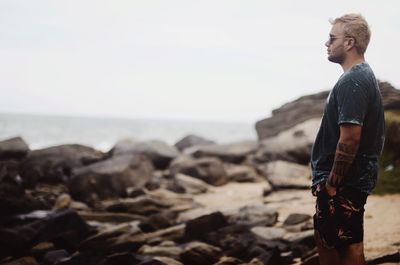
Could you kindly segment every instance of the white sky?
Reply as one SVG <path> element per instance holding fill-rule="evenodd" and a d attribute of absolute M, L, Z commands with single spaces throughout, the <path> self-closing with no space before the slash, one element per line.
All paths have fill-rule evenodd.
<path fill-rule="evenodd" d="M 395 87 L 400 88 L 399 62 L 400 58 L 400 0 L 323 1 L 319 0 L 240 1 L 230 0 L 177 1 L 173 0 L 113 1 L 92 1 L 76 0 L 60 1 L 0 0 L 0 112 L 9 112 L 143 118 L 255 122 L 270 115 L 271 110 L 303 95 L 330 89 L 341 73 L 340 66 L 328 62 L 324 44 L 330 31 L 329 19 L 351 12 L 362 13 L 372 27 L 372 38 L 366 57 L 379 79 L 391 82 Z"/>

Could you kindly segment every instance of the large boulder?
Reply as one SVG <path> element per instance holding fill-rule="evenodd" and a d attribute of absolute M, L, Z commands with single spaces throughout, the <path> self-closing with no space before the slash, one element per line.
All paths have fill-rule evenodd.
<path fill-rule="evenodd" d="M 281 132 L 291 128 L 298 124 L 310 119 L 317 118 L 321 118 L 325 104 L 329 91 L 324 91 L 319 93 L 311 95 L 304 96 L 294 101 L 285 104 L 279 108 L 272 111 L 272 117 L 261 120 L 256 123 L 256 129 L 258 136 L 260 140 L 268 138 L 277 135 Z"/>
<path fill-rule="evenodd" d="M 158 140 L 154 140 L 142 142 L 134 142 L 130 140 L 121 140 L 115 145 L 111 151 L 112 156 L 115 156 L 129 154 L 141 154 L 145 155 L 150 158 L 156 168 L 163 169 L 167 168 L 171 161 L 179 156 L 179 152 L 174 146 L 170 146 L 164 142 Z"/>
<path fill-rule="evenodd" d="M 172 162 L 170 168 L 170 172 L 174 175 L 180 173 L 202 180 L 207 183 L 213 185 L 218 186 L 227 183 L 228 179 L 227 175 L 222 162 L 217 158 L 204 158 L 194 159 L 190 157 L 186 156 L 182 156 Z"/>
<path fill-rule="evenodd" d="M 176 143 L 175 146 L 178 150 L 182 151 L 187 148 L 198 145 L 204 145 L 215 144 L 215 142 L 210 140 L 205 139 L 205 138 L 194 135 L 188 135 L 183 138 Z"/>
<path fill-rule="evenodd" d="M 272 111 L 272 117 L 261 120 L 257 122 L 255 127 L 260 140 L 275 136 L 281 132 L 293 127 L 298 124 L 310 119 L 322 117 L 323 111 L 325 105 L 326 99 L 329 95 L 329 91 L 324 91 L 316 94 L 304 96 L 291 102 L 285 104 L 279 108 Z M 383 105 L 385 110 L 389 110 L 400 109 L 400 90 L 396 89 L 387 82 L 383 82 L 379 81 L 378 83 L 382 95 Z"/>
<path fill-rule="evenodd" d="M 309 167 L 297 164 L 284 161 L 277 160 L 277 161 L 270 162 L 259 166 L 259 170 L 263 172 L 264 176 L 267 178 L 274 188 L 278 189 L 281 188 L 309 188 L 311 184 L 311 171 Z"/>
<path fill-rule="evenodd" d="M 185 150 L 184 154 L 185 153 L 197 158 L 206 157 L 216 157 L 220 159 L 225 162 L 236 163 L 240 163 L 245 159 L 247 155 L 256 151 L 258 147 L 258 141 L 243 141 L 239 142 L 227 144 L 219 144 L 198 146 L 194 146 Z"/>
<path fill-rule="evenodd" d="M 104 154 L 90 147 L 74 144 L 69 145 L 64 145 L 56 146 L 30 152 L 26 158 L 22 162 L 20 166 L 20 174 L 26 187 L 33 187 L 39 182 L 55 184 L 53 183 L 65 183 L 71 176 L 72 168 L 81 167 L 104 159 Z"/>
<path fill-rule="evenodd" d="M 141 188 L 152 178 L 153 174 L 154 168 L 150 160 L 146 157 L 142 155 L 121 155 L 84 167 L 73 169 L 73 175 L 68 184 L 72 197 L 78 200 L 90 203 L 94 200 L 121 197 L 126 196 L 127 188 L 132 187 Z"/>
<path fill-rule="evenodd" d="M 2 141 L 0 141 L 0 159 L 20 159 L 26 156 L 30 150 L 29 147 L 25 141 L 20 137 L 16 137 L 14 138 L 9 139 Z"/>
<path fill-rule="evenodd" d="M 297 162 L 302 164 L 306 164 L 310 161 L 311 149 L 320 125 L 320 118 L 315 118 L 303 122 L 291 128 L 281 132 L 275 136 L 265 139 L 261 141 L 261 146 L 257 152 L 255 157 L 258 162 L 266 162 L 278 159 L 287 160 L 291 162 Z"/>

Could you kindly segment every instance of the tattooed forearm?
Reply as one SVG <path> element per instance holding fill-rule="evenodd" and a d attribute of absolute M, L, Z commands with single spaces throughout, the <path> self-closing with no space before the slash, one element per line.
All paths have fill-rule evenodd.
<path fill-rule="evenodd" d="M 328 184 L 333 187 L 337 187 L 339 185 L 349 169 L 354 159 L 358 149 L 359 144 L 347 144 L 339 142 L 336 150 L 334 163 L 330 174 L 328 180 Z"/>

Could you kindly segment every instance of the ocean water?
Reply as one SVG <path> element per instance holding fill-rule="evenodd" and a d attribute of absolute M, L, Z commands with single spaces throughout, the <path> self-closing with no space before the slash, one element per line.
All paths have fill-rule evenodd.
<path fill-rule="evenodd" d="M 118 140 L 125 139 L 131 139 L 137 141 L 153 140 L 155 139 L 164 141 L 172 145 L 184 137 L 190 134 L 194 134 L 219 143 L 226 143 L 244 140 L 256 140 L 257 138 L 254 123 L 236 123 L 185 121 L 152 120 L 108 118 L 78 117 L 50 116 L 15 114 L 0 114 L 0 141 L 17 136 L 21 136 L 27 143 L 31 149 L 38 149 L 61 144 L 76 143 L 94 147 L 99 150 L 107 151 L 113 147 Z"/>

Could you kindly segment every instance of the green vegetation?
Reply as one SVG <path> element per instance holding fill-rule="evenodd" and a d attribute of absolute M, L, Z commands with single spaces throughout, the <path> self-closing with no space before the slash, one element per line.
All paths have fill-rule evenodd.
<path fill-rule="evenodd" d="M 385 194 L 400 193 L 400 145 L 399 141 L 400 115 L 400 109 L 395 111 L 385 111 L 385 119 L 387 128 L 385 145 L 382 156 L 380 160 L 380 167 L 378 181 L 377 185 L 373 193 L 376 194 Z"/>

